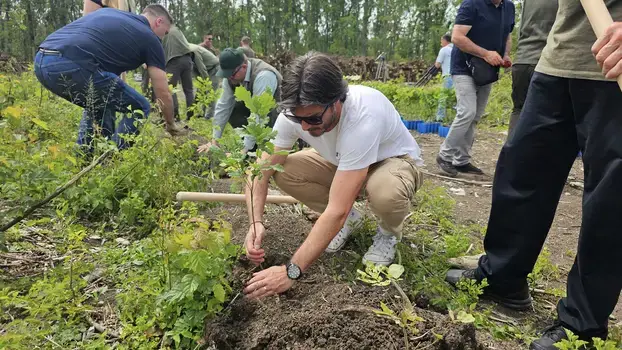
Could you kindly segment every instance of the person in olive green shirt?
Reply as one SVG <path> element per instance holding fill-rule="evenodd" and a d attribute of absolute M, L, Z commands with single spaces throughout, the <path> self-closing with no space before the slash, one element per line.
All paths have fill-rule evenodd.
<path fill-rule="evenodd" d="M 547 38 L 556 17 L 558 7 L 557 0 L 524 0 L 521 7 L 522 9 L 518 42 L 514 62 L 512 68 L 512 92 L 513 110 L 510 118 L 508 136 L 514 128 L 522 110 L 525 101 L 532 76 L 539 59 L 542 51 L 546 44 Z"/>
<path fill-rule="evenodd" d="M 532 306 L 527 277 L 534 267 L 549 231 L 570 170 L 580 149 L 583 153 L 584 183 L 581 226 L 576 258 L 567 278 L 567 294 L 557 305 L 557 321 L 529 346 L 533 350 L 556 350 L 555 343 L 568 338 L 564 329 L 570 330 L 581 339 L 590 342 L 595 337 L 606 339 L 608 332 L 608 320 L 616 305 L 622 289 L 622 261 L 619 257 L 622 247 L 622 195 L 622 93 L 615 80 L 622 72 L 622 0 L 604 0 L 615 22 L 598 41 L 579 0 L 559 0 L 559 10 L 534 73 L 520 119 L 502 149 L 497 164 L 492 193 L 492 206 L 484 243 L 485 254 L 479 259 L 478 268 L 469 270 L 450 270 L 445 277 L 452 285 L 465 278 L 477 281 L 488 280 L 481 297 L 492 300 L 512 309 L 529 310 Z"/>
<path fill-rule="evenodd" d="M 172 26 L 168 33 L 164 38 L 162 44 L 165 52 L 166 62 L 166 72 L 172 75 L 169 82 L 174 88 L 180 81 L 186 100 L 186 105 L 187 109 L 191 107 L 194 103 L 194 98 L 192 74 L 193 70 L 193 62 L 192 57 L 193 55 L 188 42 L 181 30 L 176 26 Z M 176 94 L 173 94 L 174 112 L 175 118 L 179 121 L 179 104 Z M 188 120 L 192 115 L 188 110 L 187 116 Z"/>
<path fill-rule="evenodd" d="M 254 51 L 251 47 L 251 38 L 247 36 L 243 36 L 240 42 L 240 47 L 248 59 L 249 58 L 256 58 L 256 55 Z"/>
<path fill-rule="evenodd" d="M 216 75 L 219 68 L 219 59 L 210 51 L 199 45 L 193 44 L 189 44 L 193 57 L 194 69 L 193 71 L 195 76 L 199 76 L 205 79 L 209 78 L 212 83 L 213 90 L 215 91 L 219 88 L 220 80 Z M 208 111 L 206 111 L 205 117 L 209 119 L 213 116 L 214 112 L 215 102 L 212 102 L 209 107 Z"/>

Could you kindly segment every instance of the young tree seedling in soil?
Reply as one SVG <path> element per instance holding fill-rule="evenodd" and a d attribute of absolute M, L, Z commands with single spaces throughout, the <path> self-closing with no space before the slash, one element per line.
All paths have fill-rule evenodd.
<path fill-rule="evenodd" d="M 277 105 L 271 93 L 267 91 L 258 96 L 252 96 L 250 92 L 245 88 L 241 86 L 236 88 L 234 95 L 237 101 L 242 101 L 251 112 L 246 126 L 235 129 L 241 137 L 252 137 L 256 143 L 256 148 L 254 152 L 245 152 L 241 149 L 222 157 L 221 165 L 228 175 L 236 181 L 243 183 L 250 192 L 250 206 L 252 218 L 255 212 L 253 195 L 254 189 L 254 180 L 263 178 L 263 173 L 270 170 L 283 171 L 283 167 L 278 164 L 271 164 L 269 160 L 261 160 L 264 155 L 285 155 L 290 152 L 284 151 L 275 152 L 274 146 L 271 142 L 276 136 L 277 132 L 267 125 L 269 120 L 268 115 Z M 253 230 L 256 235 L 256 230 L 255 223 L 253 223 Z M 214 147 L 211 149 L 218 152 L 218 148 Z"/>

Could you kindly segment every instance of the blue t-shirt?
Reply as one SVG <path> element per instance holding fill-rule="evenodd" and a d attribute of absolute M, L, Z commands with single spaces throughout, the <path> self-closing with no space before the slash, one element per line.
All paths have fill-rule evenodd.
<path fill-rule="evenodd" d="M 515 23 L 515 5 L 509 0 L 503 0 L 497 8 L 490 0 L 464 0 L 459 9 L 456 17 L 455 24 L 472 26 L 466 36 L 477 45 L 487 50 L 496 51 L 503 57 L 505 52 L 507 38 L 513 30 Z M 471 75 L 466 63 L 473 55 L 464 53 L 454 45 L 451 58 L 451 75 Z M 500 29 L 503 21 L 503 30 Z"/>
<path fill-rule="evenodd" d="M 155 67 L 165 70 L 165 57 L 163 48 L 160 40 L 152 30 L 146 17 L 128 12 L 110 8 L 104 8 L 93 12 L 61 28 L 47 37 L 39 46 L 44 49 L 60 51 L 63 56 L 73 61 L 89 71 L 100 70 L 117 74 L 135 69 L 144 63 L 151 67 Z"/>

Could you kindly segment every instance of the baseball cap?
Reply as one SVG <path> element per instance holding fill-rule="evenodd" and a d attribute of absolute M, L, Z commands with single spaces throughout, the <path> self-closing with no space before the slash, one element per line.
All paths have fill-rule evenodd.
<path fill-rule="evenodd" d="M 216 76 L 224 78 L 228 78 L 232 75 L 236 68 L 243 64 L 245 59 L 243 51 L 241 49 L 227 48 L 220 53 L 219 58 L 220 67 L 216 75 Z"/>

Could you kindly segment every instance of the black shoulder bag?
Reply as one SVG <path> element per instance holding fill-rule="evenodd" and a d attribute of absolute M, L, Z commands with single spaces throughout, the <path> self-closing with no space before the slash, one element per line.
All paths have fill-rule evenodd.
<path fill-rule="evenodd" d="M 482 86 L 490 84 L 498 80 L 499 78 L 499 67 L 490 65 L 483 59 L 479 57 L 475 56 L 471 56 L 471 58 L 466 61 L 467 66 L 469 69 L 476 85 L 478 86 Z M 503 47 L 504 25 L 504 7 L 501 10 L 501 47 Z M 505 4 L 500 5 L 505 7 Z"/>

